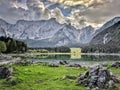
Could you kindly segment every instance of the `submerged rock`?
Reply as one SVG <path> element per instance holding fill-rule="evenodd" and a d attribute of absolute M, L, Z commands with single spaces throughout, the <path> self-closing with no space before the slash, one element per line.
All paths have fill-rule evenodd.
<path fill-rule="evenodd" d="M 4 66 L 0 66 L 0 79 L 3 79 L 9 77 L 12 73 L 12 69 Z"/>
<path fill-rule="evenodd" d="M 77 83 L 78 85 L 82 85 L 86 86 L 90 88 L 90 90 L 94 89 L 97 90 L 96 88 L 104 89 L 109 88 L 110 88 L 114 87 L 115 83 L 120 83 L 120 79 L 116 76 L 114 75 L 107 69 L 100 68 L 99 66 L 96 66 L 91 68 L 90 67 L 89 71 L 88 71 L 84 73 L 80 76 L 78 78 Z"/>

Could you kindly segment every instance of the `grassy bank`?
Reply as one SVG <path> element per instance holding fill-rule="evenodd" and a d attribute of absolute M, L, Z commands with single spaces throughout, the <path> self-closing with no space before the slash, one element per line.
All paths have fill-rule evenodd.
<path fill-rule="evenodd" d="M 87 69 L 75 69 L 67 67 L 62 66 L 54 68 L 52 67 L 44 66 L 41 64 L 35 64 L 37 65 L 21 66 L 12 66 L 14 69 L 15 70 L 13 75 L 19 78 L 21 81 L 20 83 L 14 86 L 6 85 L 8 84 L 4 83 L 4 80 L 0 80 L 0 90 L 84 90 L 85 88 L 81 86 L 80 88 L 80 86 L 76 86 L 76 84 L 74 80 L 68 80 L 70 79 L 63 80 L 62 77 L 66 75 L 79 75 L 77 74 L 82 73 Z"/>
<path fill-rule="evenodd" d="M 77 76 L 78 74 L 82 73 L 88 69 L 84 68 L 79 69 L 75 68 L 71 68 L 63 66 L 57 67 L 49 67 L 42 64 L 33 64 L 35 65 L 23 66 L 19 66 L 13 65 L 14 71 L 13 76 L 14 76 L 20 79 L 22 81 L 16 85 L 12 86 L 8 84 L 5 83 L 5 80 L 0 80 L 0 90 L 85 90 L 87 89 L 83 86 L 76 86 L 76 84 L 75 80 L 67 79 L 63 79 L 65 80 L 61 79 L 64 77 L 62 76 L 69 75 L 73 75 Z M 120 75 L 120 69 L 118 69 L 112 68 L 111 71 L 116 74 L 119 75 Z M 120 90 L 120 88 L 118 89 Z"/>

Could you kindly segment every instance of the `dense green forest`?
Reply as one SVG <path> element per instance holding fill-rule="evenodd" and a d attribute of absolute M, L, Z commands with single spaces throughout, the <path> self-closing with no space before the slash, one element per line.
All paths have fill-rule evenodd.
<path fill-rule="evenodd" d="M 1 52 L 4 53 L 22 53 L 27 51 L 27 46 L 24 42 L 20 41 L 7 37 L 5 37 L 1 36 L 0 39 L 0 54 Z"/>
<path fill-rule="evenodd" d="M 117 46 L 109 44 L 103 45 L 99 44 L 97 45 L 91 45 L 83 47 L 82 48 L 82 52 L 87 53 L 92 53 L 90 52 L 95 53 L 119 53 L 120 51 L 120 46 L 115 45 Z"/>
<path fill-rule="evenodd" d="M 65 53 L 70 52 L 70 48 L 68 47 L 60 46 L 62 47 L 51 47 L 53 48 L 49 47 L 45 48 L 46 47 L 42 48 L 28 48 L 32 50 L 37 49 L 35 50 L 43 49 L 48 50 L 50 52 L 61 52 Z"/>

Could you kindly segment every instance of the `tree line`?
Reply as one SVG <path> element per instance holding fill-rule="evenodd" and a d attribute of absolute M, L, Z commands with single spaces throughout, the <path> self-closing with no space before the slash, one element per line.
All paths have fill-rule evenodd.
<path fill-rule="evenodd" d="M 5 37 L 1 36 L 0 39 L 0 53 L 22 53 L 27 51 L 27 46 L 24 42 L 13 39 L 9 37 Z"/>
<path fill-rule="evenodd" d="M 91 45 L 83 47 L 82 48 L 82 52 L 87 53 L 92 53 L 90 52 L 95 53 L 119 53 L 120 51 L 120 46 L 116 45 L 114 45 L 108 44 L 104 45 L 98 44 L 100 45 Z"/>
<path fill-rule="evenodd" d="M 39 48 L 29 48 L 30 50 L 34 50 L 35 49 L 36 51 L 40 49 L 44 49 L 49 51 L 50 52 L 60 52 L 65 53 L 70 52 L 70 48 L 68 47 L 60 46 L 62 47 L 49 47 Z"/>

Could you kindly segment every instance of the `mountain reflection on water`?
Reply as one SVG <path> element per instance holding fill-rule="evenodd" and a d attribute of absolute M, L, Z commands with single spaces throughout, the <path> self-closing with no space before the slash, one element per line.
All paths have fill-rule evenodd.
<path fill-rule="evenodd" d="M 42 58 L 44 57 L 40 57 L 38 56 L 31 59 L 29 60 L 32 60 L 34 62 L 50 62 L 51 63 L 56 62 L 56 63 L 60 61 L 65 60 L 70 63 L 77 63 L 82 65 L 86 65 L 90 66 L 88 65 L 100 64 L 107 63 L 107 64 L 115 62 L 120 60 L 120 56 L 118 55 L 83 55 L 78 59 L 71 59 L 71 56 L 69 55 L 49 55 L 49 56 Z"/>

